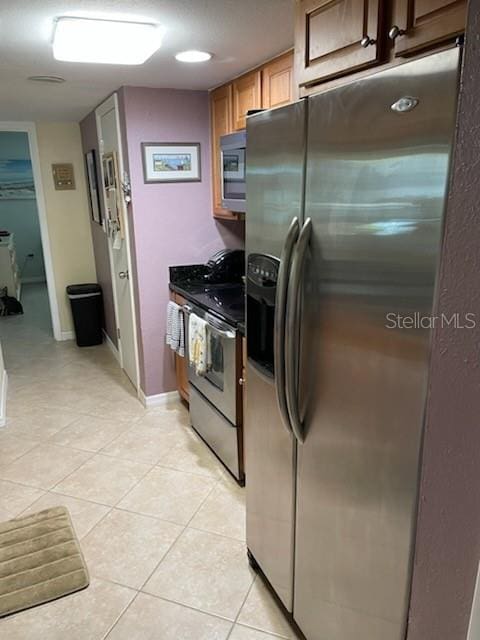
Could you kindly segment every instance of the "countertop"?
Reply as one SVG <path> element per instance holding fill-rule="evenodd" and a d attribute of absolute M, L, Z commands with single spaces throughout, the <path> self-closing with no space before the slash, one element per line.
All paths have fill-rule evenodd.
<path fill-rule="evenodd" d="M 245 295 L 243 282 L 209 282 L 204 278 L 208 272 L 204 265 L 186 265 L 188 266 L 170 268 L 170 290 L 177 293 L 192 303 L 207 311 L 212 312 L 233 326 L 244 335 L 245 331 Z"/>

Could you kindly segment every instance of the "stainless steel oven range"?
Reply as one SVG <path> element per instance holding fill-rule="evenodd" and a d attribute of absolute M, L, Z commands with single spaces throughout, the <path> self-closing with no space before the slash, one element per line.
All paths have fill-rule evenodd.
<path fill-rule="evenodd" d="M 188 326 L 189 315 L 193 313 L 208 322 L 207 338 L 209 342 L 209 347 L 211 363 L 205 375 L 197 375 L 193 366 L 189 366 L 190 398 L 190 415 L 192 426 L 237 480 L 243 485 L 244 481 L 242 435 L 241 395 L 239 384 L 241 373 L 241 336 L 235 327 L 216 315 L 190 303 L 183 306 L 186 319 L 186 345 L 188 345 Z"/>

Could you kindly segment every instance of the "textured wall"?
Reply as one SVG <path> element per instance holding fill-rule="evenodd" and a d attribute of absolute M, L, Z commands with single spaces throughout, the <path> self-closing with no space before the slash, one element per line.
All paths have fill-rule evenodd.
<path fill-rule="evenodd" d="M 223 247 L 237 247 L 243 244 L 242 229 L 237 223 L 217 223 L 212 216 L 209 121 L 209 104 L 207 92 L 125 87 L 119 93 L 132 189 L 132 205 L 129 213 L 132 224 L 133 253 L 135 258 L 135 280 L 137 287 L 137 309 L 140 337 L 141 386 L 147 396 L 173 390 L 176 386 L 171 351 L 165 348 L 165 314 L 169 293 L 168 284 L 169 280 L 168 269 L 170 265 L 204 262 L 217 250 Z M 202 181 L 194 183 L 145 184 L 143 178 L 141 142 L 199 142 L 201 146 Z"/>
<path fill-rule="evenodd" d="M 475 330 L 440 329 L 435 331 L 433 339 L 419 512 L 408 640 L 466 640 L 473 594 L 480 553 L 480 227 L 479 219 L 480 179 L 479 161 L 480 155 L 480 1 L 472 0 L 470 6 L 460 98 L 451 190 L 448 203 L 438 291 L 438 313 L 476 313 L 477 326 Z"/>
<path fill-rule="evenodd" d="M 36 123 L 42 181 L 44 192 L 48 227 L 51 249 L 55 284 L 59 310 L 61 329 L 64 333 L 73 330 L 71 311 L 65 289 L 68 284 L 95 281 L 96 274 L 89 220 L 89 212 L 79 123 Z M 76 190 L 57 191 L 54 187 L 51 167 L 52 163 L 72 163 L 75 168 Z"/>
<path fill-rule="evenodd" d="M 90 220 L 91 230 L 98 283 L 102 286 L 104 300 L 105 318 L 105 328 L 108 335 L 115 345 L 117 344 L 116 321 L 114 305 L 110 263 L 107 237 L 103 230 L 102 226 Z M 95 113 L 91 112 L 80 124 L 83 150 L 84 154 L 93 149 L 96 151 L 97 171 L 99 172 L 100 153 L 99 152 Z M 104 203 L 102 198 L 100 198 L 100 205 L 102 212 L 102 216 L 104 216 Z M 101 180 L 100 173 L 98 173 L 98 183 L 101 187 Z"/>

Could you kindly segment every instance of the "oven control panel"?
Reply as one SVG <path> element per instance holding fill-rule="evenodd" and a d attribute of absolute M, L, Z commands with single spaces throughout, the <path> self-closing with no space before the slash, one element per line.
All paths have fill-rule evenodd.
<path fill-rule="evenodd" d="M 250 254 L 248 258 L 247 275 L 249 280 L 259 287 L 275 287 L 277 282 L 280 262 L 277 258 L 263 254 Z"/>

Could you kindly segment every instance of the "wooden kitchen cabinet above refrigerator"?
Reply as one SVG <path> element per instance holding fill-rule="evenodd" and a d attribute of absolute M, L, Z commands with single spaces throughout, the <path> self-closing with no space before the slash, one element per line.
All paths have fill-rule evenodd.
<path fill-rule="evenodd" d="M 395 0 L 392 18 L 392 25 L 389 30 L 389 36 L 394 42 L 394 52 L 396 56 L 401 56 L 414 53 L 427 47 L 431 47 L 456 37 L 464 32 L 466 20 L 466 0 Z"/>
<path fill-rule="evenodd" d="M 446 45 L 464 31 L 466 18 L 466 0 L 336 0 L 296 0 L 295 53 L 295 81 L 300 87 L 300 95 L 305 95 L 317 85 L 380 65 L 397 64 L 399 58 L 413 55 Z"/>
<path fill-rule="evenodd" d="M 311 84 L 361 68 L 376 64 L 381 60 L 382 45 L 381 32 L 384 3 L 380 0 L 340 0 L 336 2 L 329 0 L 297 0 L 296 11 L 295 40 L 296 80 L 301 85 Z"/>

